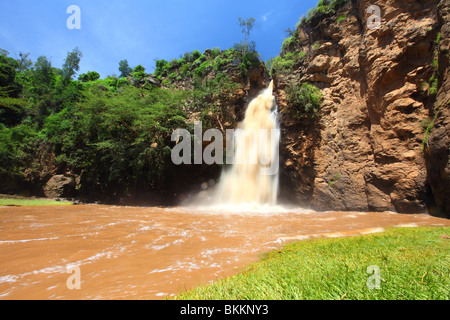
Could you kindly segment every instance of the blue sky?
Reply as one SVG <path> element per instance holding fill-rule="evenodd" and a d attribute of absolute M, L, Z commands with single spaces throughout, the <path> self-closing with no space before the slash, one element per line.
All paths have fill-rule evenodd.
<path fill-rule="evenodd" d="M 120 0 L 98 1 L 78 0 L 1 0 L 0 5 L 0 48 L 10 51 L 10 56 L 17 58 L 20 52 L 30 52 L 30 57 L 34 61 L 41 55 L 47 56 L 55 67 L 61 67 L 68 52 L 77 46 L 84 53 L 80 65 L 80 73 L 95 70 L 103 77 L 118 73 L 118 62 L 126 58 L 132 67 L 142 63 L 148 73 L 154 70 L 154 60 L 179 58 L 180 54 L 198 49 L 202 52 L 208 48 L 219 47 L 223 50 L 231 47 L 243 38 L 238 22 L 238 18 L 255 17 L 256 23 L 250 38 L 256 42 L 256 48 L 264 60 L 279 54 L 282 42 L 286 35 L 284 31 L 289 27 L 293 29 L 301 16 L 317 4 L 317 0 L 283 0 L 271 1 L 199 0 L 195 1 L 183 0 Z M 70 5 L 78 5 L 81 10 L 81 30 L 69 30 L 65 24 L 70 15 L 65 12 Z"/>

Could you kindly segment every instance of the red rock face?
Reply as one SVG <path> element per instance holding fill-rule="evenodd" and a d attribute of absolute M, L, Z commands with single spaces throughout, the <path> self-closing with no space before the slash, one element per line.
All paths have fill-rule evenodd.
<path fill-rule="evenodd" d="M 449 67 L 450 53 L 450 1 L 442 1 L 438 7 L 438 22 L 440 27 L 440 40 L 438 48 L 439 75 L 438 84 L 439 89 L 434 107 L 434 126 L 428 139 L 428 144 L 425 152 L 428 174 L 428 180 L 434 196 L 435 205 L 432 209 L 437 213 L 450 215 L 450 165 L 449 161 L 450 143 L 450 71 Z"/>
<path fill-rule="evenodd" d="M 297 33 L 297 46 L 291 46 L 283 52 L 306 53 L 290 74 L 274 74 L 277 100 L 282 114 L 282 186 L 301 202 L 318 210 L 392 210 L 400 212 L 424 212 L 444 190 L 434 187 L 427 177 L 434 164 L 428 164 L 428 173 L 422 144 L 424 133 L 423 121 L 433 116 L 434 105 L 440 101 L 448 104 L 448 90 L 441 88 L 436 99 L 425 90 L 436 70 L 433 61 L 440 45 L 439 57 L 446 54 L 442 48 L 446 45 L 448 61 L 448 40 L 437 45 L 436 39 L 443 23 L 444 6 L 448 6 L 448 1 L 442 1 L 438 11 L 439 1 L 411 1 L 392 0 L 388 1 L 350 1 L 334 15 L 315 19 L 302 25 Z M 297 120 L 290 115 L 286 89 L 293 82 L 299 83 L 308 82 L 320 88 L 324 99 L 317 118 Z M 448 170 L 448 144 L 441 145 L 450 132 L 448 113 L 441 111 L 429 140 L 447 157 L 447 163 L 439 157 Z M 379 29 L 367 28 L 367 7 L 371 5 L 377 5 L 381 10 L 381 24 Z M 446 81 L 448 68 L 440 63 L 443 58 L 439 60 L 440 86 Z M 442 181 L 441 170 L 437 168 L 437 180 Z M 450 199 L 449 190 L 446 186 L 446 199 Z M 434 143 L 434 137 L 441 142 Z"/>

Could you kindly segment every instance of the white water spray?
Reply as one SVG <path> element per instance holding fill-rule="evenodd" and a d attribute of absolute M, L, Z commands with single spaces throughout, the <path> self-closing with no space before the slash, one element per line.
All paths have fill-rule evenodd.
<path fill-rule="evenodd" d="M 214 199 L 215 205 L 240 207 L 245 206 L 257 207 L 264 206 L 273 206 L 277 204 L 278 186 L 279 147 L 280 133 L 277 118 L 277 107 L 273 94 L 273 80 L 263 92 L 250 102 L 246 110 L 244 119 L 238 126 L 233 138 L 234 156 L 232 167 L 223 171 Z"/>

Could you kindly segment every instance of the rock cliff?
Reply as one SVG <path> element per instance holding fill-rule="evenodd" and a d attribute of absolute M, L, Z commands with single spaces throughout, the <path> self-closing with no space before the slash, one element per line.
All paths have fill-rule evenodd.
<path fill-rule="evenodd" d="M 281 193 L 290 195 L 306 206 L 319 210 L 391 210 L 405 213 L 424 212 L 430 207 L 436 213 L 450 210 L 449 178 L 450 168 L 448 163 L 450 140 L 448 61 L 449 40 L 449 1 L 362 0 L 347 2 L 333 14 L 319 15 L 300 24 L 289 43 L 283 47 L 281 57 L 295 54 L 297 58 L 290 72 L 273 72 L 276 96 L 282 116 L 281 177 Z M 293 83 L 311 83 L 321 90 L 323 98 L 317 117 L 297 119 L 290 113 L 289 88 Z M 366 13 L 370 5 L 379 6 L 381 22 L 378 28 L 368 28 L 372 12 Z"/>

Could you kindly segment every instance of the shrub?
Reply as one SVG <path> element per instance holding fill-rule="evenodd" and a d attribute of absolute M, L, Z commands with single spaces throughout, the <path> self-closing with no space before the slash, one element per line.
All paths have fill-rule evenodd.
<path fill-rule="evenodd" d="M 192 53 L 186 52 L 185 54 L 184 52 L 183 59 L 184 59 L 188 62 L 193 62 L 194 60 L 192 56 Z"/>
<path fill-rule="evenodd" d="M 172 83 L 170 79 L 166 79 L 162 80 L 162 83 L 161 83 L 163 87 L 167 87 L 170 86 L 171 82 Z"/>
<path fill-rule="evenodd" d="M 216 47 L 212 49 L 211 52 L 211 58 L 213 58 L 213 59 L 220 55 L 221 53 L 221 51 L 219 47 Z"/>
<path fill-rule="evenodd" d="M 294 66 L 299 60 L 305 56 L 306 56 L 306 52 L 299 52 L 297 55 L 291 52 L 287 52 L 283 57 L 279 56 L 278 56 L 272 60 L 271 68 L 271 72 L 272 74 L 276 73 L 281 74 L 286 74 L 291 72 Z"/>
<path fill-rule="evenodd" d="M 191 65 L 190 63 L 186 63 L 180 67 L 179 72 L 181 76 L 187 78 L 191 76 L 191 71 L 190 73 Z"/>
<path fill-rule="evenodd" d="M 180 58 L 177 62 L 179 66 L 181 66 L 187 63 L 187 60 L 184 58 Z"/>
<path fill-rule="evenodd" d="M 201 77 L 204 76 L 208 68 L 210 68 L 212 66 L 210 62 L 208 61 L 206 61 L 202 63 L 201 64 L 198 68 L 197 67 L 194 71 L 194 75 Z"/>
<path fill-rule="evenodd" d="M 194 61 L 198 59 L 202 55 L 200 51 L 196 50 L 194 50 L 191 55 L 192 55 L 192 60 Z"/>
<path fill-rule="evenodd" d="M 173 72 L 168 75 L 168 76 L 171 80 L 175 80 L 177 78 L 178 74 L 177 72 Z"/>
<path fill-rule="evenodd" d="M 99 79 L 100 78 L 100 74 L 94 71 L 90 71 L 84 74 L 82 74 L 78 77 L 78 81 L 79 80 L 83 82 L 94 81 Z"/>
<path fill-rule="evenodd" d="M 436 95 L 438 91 L 438 78 L 436 76 L 432 76 L 430 80 L 431 84 L 428 90 L 428 94 L 431 96 L 436 96 Z"/>
<path fill-rule="evenodd" d="M 319 108 L 322 102 L 323 96 L 319 88 L 307 83 L 303 83 L 300 87 L 296 82 L 292 82 L 286 90 L 287 98 L 289 104 L 292 108 L 294 115 L 298 118 L 305 118 L 307 117 L 312 118 L 318 115 Z"/>
<path fill-rule="evenodd" d="M 284 50 L 291 47 L 291 46 L 296 44 L 297 43 L 297 39 L 293 34 L 293 36 L 286 38 L 283 42 L 282 46 L 282 50 Z"/>
<path fill-rule="evenodd" d="M 259 57 L 260 55 L 255 51 L 249 51 L 241 58 L 241 62 L 239 66 L 240 71 L 241 75 L 246 75 L 251 68 L 259 65 Z"/>
<path fill-rule="evenodd" d="M 139 65 L 134 68 L 134 72 L 145 72 L 145 68 L 141 65 Z"/>
<path fill-rule="evenodd" d="M 179 63 L 177 59 L 172 59 L 169 63 L 169 67 L 172 69 L 177 68 L 179 67 Z"/>
<path fill-rule="evenodd" d="M 315 7 L 309 10 L 307 15 L 306 16 L 302 16 L 298 23 L 297 24 L 297 28 L 311 20 L 322 15 L 333 14 L 337 11 L 337 9 L 349 1 L 350 0 L 319 0 L 319 1 Z M 343 20 L 343 18 L 339 16 L 338 21 L 338 22 Z"/>
<path fill-rule="evenodd" d="M 154 74 L 157 76 L 166 76 L 170 65 L 169 64 L 166 60 L 162 59 L 156 61 L 156 68 Z"/>

